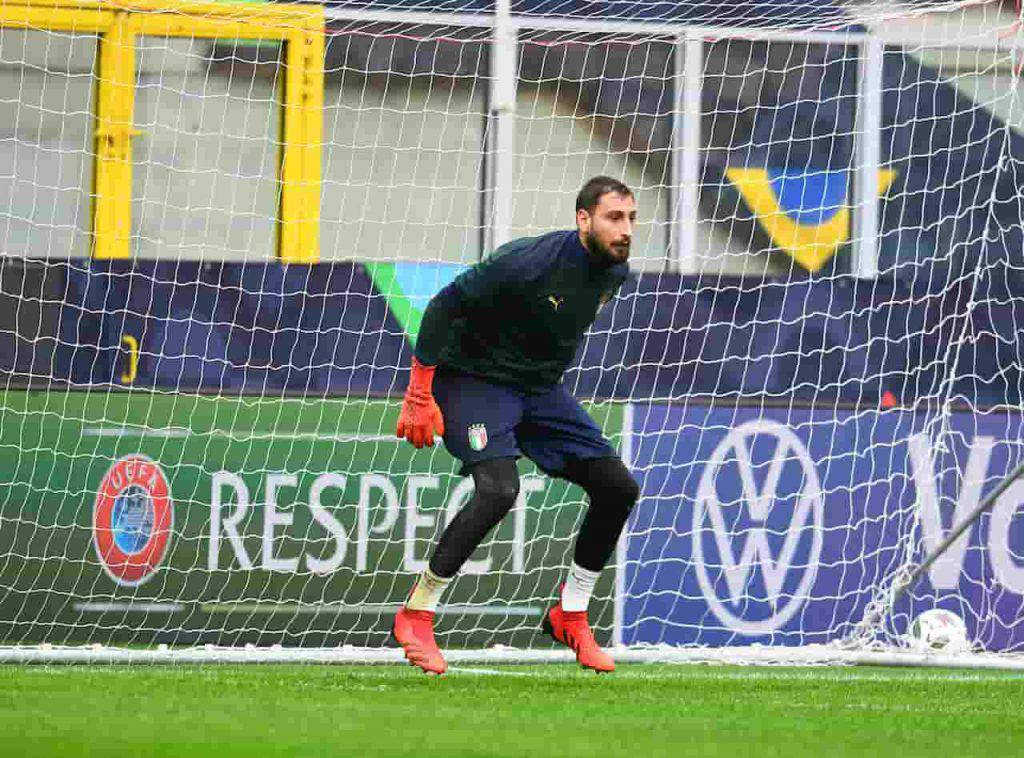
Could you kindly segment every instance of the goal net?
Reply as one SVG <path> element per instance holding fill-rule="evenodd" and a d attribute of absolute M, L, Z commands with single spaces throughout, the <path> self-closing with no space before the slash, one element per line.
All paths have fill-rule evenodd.
<path fill-rule="evenodd" d="M 898 585 L 1020 463 L 1022 444 L 1024 242 L 1019 188 L 1024 157 L 1020 14 L 1011 2 L 647 2 L 490 4 L 485 2 L 296 4 L 5 0 L 0 14 L 0 660 L 119 655 L 153 660 L 197 653 L 394 660 L 389 624 L 443 528 L 473 492 L 442 444 L 418 452 L 393 435 L 423 310 L 433 294 L 502 241 L 573 226 L 573 198 L 587 177 L 609 173 L 633 188 L 640 209 L 628 284 L 600 312 L 566 380 L 631 467 L 643 491 L 590 610 L 599 638 L 626 656 L 841 659 L 844 650 L 901 651 L 912 619 L 935 607 L 961 616 L 975 652 L 1014 653 L 1024 647 L 1024 483 L 1011 485 L 903 592 Z M 586 496 L 523 460 L 517 506 L 472 557 L 443 599 L 437 634 L 445 649 L 554 656 L 539 622 L 569 564 Z"/>

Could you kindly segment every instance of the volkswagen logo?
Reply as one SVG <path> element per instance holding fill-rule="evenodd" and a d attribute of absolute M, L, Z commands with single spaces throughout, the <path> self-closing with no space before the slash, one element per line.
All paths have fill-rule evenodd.
<path fill-rule="evenodd" d="M 821 485 L 814 462 L 802 441 L 784 424 L 759 418 L 733 428 L 714 449 L 699 480 L 693 517 L 693 558 L 700 587 L 711 609 L 727 628 L 745 635 L 761 635 L 781 629 L 805 602 L 815 580 L 823 542 L 824 512 Z"/>

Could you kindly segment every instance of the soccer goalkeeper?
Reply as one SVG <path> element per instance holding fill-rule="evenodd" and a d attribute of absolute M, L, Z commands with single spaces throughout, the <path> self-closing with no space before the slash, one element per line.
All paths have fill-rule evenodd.
<path fill-rule="evenodd" d="M 547 473 L 580 485 L 588 494 L 589 506 L 577 538 L 573 562 L 556 603 L 545 613 L 544 628 L 555 640 L 573 649 L 580 664 L 602 673 L 614 670 L 614 660 L 598 646 L 588 623 L 587 610 L 592 590 L 613 549 L 640 491 L 634 479 L 600 429 L 560 381 L 601 306 L 613 297 L 628 275 L 627 261 L 637 213 L 632 190 L 616 179 L 600 176 L 586 182 L 576 200 L 576 229 L 511 241 L 463 273 L 431 299 L 423 317 L 396 434 L 419 448 L 433 444 L 435 434 L 441 434 L 448 450 L 462 462 L 461 475 L 472 475 L 476 492 L 443 532 L 428 565 L 393 621 L 392 633 L 410 662 L 427 672 L 442 673 L 448 668 L 432 634 L 436 608 L 443 591 L 484 538 L 514 506 L 520 486 L 515 459 L 525 454 Z"/>

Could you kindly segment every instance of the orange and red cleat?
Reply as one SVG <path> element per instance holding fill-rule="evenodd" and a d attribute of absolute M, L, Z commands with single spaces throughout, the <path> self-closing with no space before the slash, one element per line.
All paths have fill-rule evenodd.
<path fill-rule="evenodd" d="M 397 612 L 393 622 L 392 636 L 402 647 L 406 658 L 410 664 L 420 667 L 425 673 L 444 674 L 447 669 L 447 664 L 436 643 L 433 632 L 434 612 L 422 610 L 412 610 L 404 606 Z"/>
<path fill-rule="evenodd" d="M 592 669 L 598 673 L 614 672 L 615 666 L 613 659 L 599 647 L 590 628 L 586 611 L 574 612 L 563 611 L 560 601 L 547 611 L 544 617 L 543 624 L 544 631 L 557 641 L 566 645 L 574 651 L 578 662 L 581 666 Z"/>

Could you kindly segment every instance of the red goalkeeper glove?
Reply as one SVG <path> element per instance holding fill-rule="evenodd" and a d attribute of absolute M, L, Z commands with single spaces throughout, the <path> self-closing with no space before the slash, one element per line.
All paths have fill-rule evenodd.
<path fill-rule="evenodd" d="M 426 366 L 413 357 L 410 379 L 405 395 L 396 430 L 396 436 L 408 440 L 418 449 L 424 446 L 433 446 L 435 434 L 444 435 L 444 424 L 441 412 L 432 394 L 432 383 L 435 370 L 435 366 Z"/>

